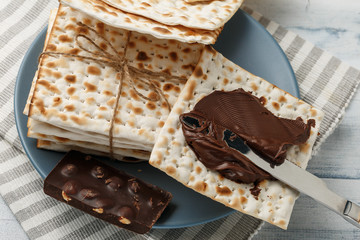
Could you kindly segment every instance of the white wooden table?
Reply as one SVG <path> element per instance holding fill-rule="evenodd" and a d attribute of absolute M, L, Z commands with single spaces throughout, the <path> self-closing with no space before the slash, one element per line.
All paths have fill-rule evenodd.
<path fill-rule="evenodd" d="M 342 60 L 360 69 L 360 1 L 352 0 L 247 0 L 245 4 L 290 30 L 294 31 L 307 40 L 328 51 Z M 342 123 L 326 141 L 319 152 L 310 162 L 308 170 L 325 180 L 330 188 L 352 200 L 360 202 L 360 192 L 356 192 L 360 187 L 360 93 L 358 90 L 348 108 Z M 287 232 L 266 223 L 261 230 L 253 239 L 360 239 L 360 231 L 339 217 L 308 197 L 301 195 L 296 203 Z M 26 235 L 0 196 L 0 239 L 28 239 Z"/>

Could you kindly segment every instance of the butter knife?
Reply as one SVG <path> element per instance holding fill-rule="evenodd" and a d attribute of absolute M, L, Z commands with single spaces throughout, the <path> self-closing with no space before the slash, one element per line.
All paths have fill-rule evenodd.
<path fill-rule="evenodd" d="M 321 179 L 301 168 L 290 162 L 285 160 L 285 162 L 279 166 L 271 167 L 270 164 L 254 153 L 241 138 L 237 138 L 237 144 L 236 149 L 248 158 L 259 167 L 269 173 L 275 178 L 297 190 L 309 196 L 320 203 L 324 205 L 341 216 L 356 227 L 360 228 L 360 206 L 349 200 L 348 200 L 329 190 L 325 182 Z"/>

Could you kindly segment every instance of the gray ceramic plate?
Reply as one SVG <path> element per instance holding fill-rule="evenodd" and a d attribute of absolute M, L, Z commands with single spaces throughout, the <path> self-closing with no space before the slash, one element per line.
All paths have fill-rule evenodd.
<path fill-rule="evenodd" d="M 220 52 L 228 58 L 249 71 L 264 78 L 283 89 L 296 96 L 299 96 L 297 84 L 293 71 L 285 55 L 274 39 L 269 34 L 260 24 L 240 9 L 235 16 L 227 23 L 215 47 Z M 147 163 L 128 164 L 119 162 L 112 162 L 107 159 L 103 159 L 110 164 L 144 180 L 157 185 L 169 191 L 173 194 L 173 199 L 170 205 L 165 211 L 153 228 L 177 228 L 191 226 L 208 222 L 221 218 L 228 215 L 234 211 L 185 187 L 162 172 L 152 167 Z M 24 148 L 33 165 L 44 179 L 47 175 L 64 154 L 50 151 L 42 150 L 36 148 L 36 140 L 27 138 L 27 126 L 26 128 L 27 117 L 22 114 L 34 74 L 37 68 L 37 58 L 42 50 L 46 29 L 44 29 L 35 40 L 26 54 L 19 71 L 16 84 L 14 105 L 16 122 L 20 138 Z"/>

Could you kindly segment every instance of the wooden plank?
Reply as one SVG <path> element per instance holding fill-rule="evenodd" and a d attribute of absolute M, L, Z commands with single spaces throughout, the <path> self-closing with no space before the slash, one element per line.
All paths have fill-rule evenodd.
<path fill-rule="evenodd" d="M 288 228 L 286 231 L 266 223 L 256 236 L 254 236 L 253 240 L 264 239 L 360 239 L 360 231 L 341 217 L 315 201 L 309 197 L 302 194 L 296 202 Z M 356 202 L 360 202 L 360 196 L 356 190 L 360 188 L 360 180 L 332 179 L 325 179 L 328 186 L 337 193 L 347 198 Z"/>

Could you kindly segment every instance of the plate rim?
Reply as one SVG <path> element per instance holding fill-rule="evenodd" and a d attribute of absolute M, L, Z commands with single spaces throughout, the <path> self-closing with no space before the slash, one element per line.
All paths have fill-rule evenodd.
<path fill-rule="evenodd" d="M 43 34 L 46 34 L 47 28 L 47 24 L 37 35 L 30 45 L 23 58 L 21 64 L 17 73 L 14 91 L 14 104 L 13 102 L 15 123 L 21 144 L 32 165 L 39 174 L 43 180 L 46 176 L 43 169 L 33 160 L 33 156 L 28 146 L 25 142 L 25 137 L 20 129 L 20 119 L 19 114 L 23 114 L 21 109 L 20 111 L 18 108 L 19 103 L 18 98 L 18 94 L 20 87 L 20 77 L 25 68 L 30 55 L 31 55 L 34 50 L 34 47 L 43 36 Z M 266 29 L 261 23 L 256 20 L 249 14 L 245 10 L 239 9 L 246 17 L 250 21 L 262 30 L 267 37 L 273 41 L 275 46 L 276 46 L 284 59 L 291 76 L 294 83 L 294 93 L 290 93 L 295 95 L 295 97 L 300 98 L 300 93 L 298 83 L 296 79 L 296 76 L 288 58 L 283 50 L 278 43 L 274 38 Z M 174 225 L 156 225 L 156 222 L 152 229 L 173 229 L 189 227 L 196 226 L 204 224 L 218 220 L 228 216 L 233 213 L 238 211 L 231 209 L 224 214 L 205 220 L 199 222 L 186 224 Z"/>

